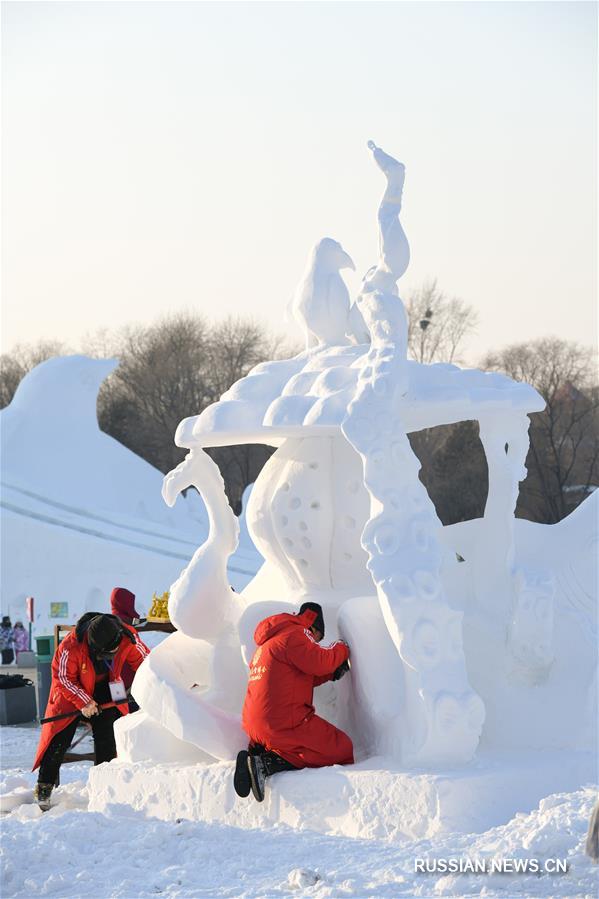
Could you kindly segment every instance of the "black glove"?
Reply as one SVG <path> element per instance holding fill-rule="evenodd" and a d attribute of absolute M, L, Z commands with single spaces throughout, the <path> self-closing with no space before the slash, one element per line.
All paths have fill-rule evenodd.
<path fill-rule="evenodd" d="M 332 680 L 334 681 L 338 680 L 342 677 L 350 670 L 349 661 L 345 660 L 341 665 L 336 668 L 332 675 Z"/>

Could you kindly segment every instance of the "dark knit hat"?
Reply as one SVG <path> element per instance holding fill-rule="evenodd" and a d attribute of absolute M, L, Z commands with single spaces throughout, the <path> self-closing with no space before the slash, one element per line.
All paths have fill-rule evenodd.
<path fill-rule="evenodd" d="M 88 627 L 88 641 L 93 650 L 97 652 L 110 652 L 117 648 L 123 635 L 123 632 L 119 622 L 113 615 L 101 614 L 93 618 Z"/>
<path fill-rule="evenodd" d="M 299 613 L 300 615 L 309 610 L 316 613 L 316 617 L 312 624 L 324 637 L 325 631 L 325 626 L 322 608 L 320 604 L 313 602 L 305 602 L 300 606 Z"/>

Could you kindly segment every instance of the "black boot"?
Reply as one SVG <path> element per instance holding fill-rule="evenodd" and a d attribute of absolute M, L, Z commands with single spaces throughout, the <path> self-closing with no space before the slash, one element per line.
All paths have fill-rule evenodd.
<path fill-rule="evenodd" d="M 261 802 L 264 800 L 264 790 L 267 773 L 263 754 L 259 755 L 248 755 L 247 763 L 249 775 L 251 783 L 251 789 L 256 801 Z"/>
<path fill-rule="evenodd" d="M 247 750 L 243 750 L 238 753 L 236 763 L 234 778 L 234 788 L 237 795 L 245 799 L 249 795 L 251 787 L 250 775 L 248 765 L 248 760 L 249 754 Z"/>
<path fill-rule="evenodd" d="M 34 789 L 34 798 L 37 802 L 40 809 L 44 812 L 49 810 L 51 806 L 50 800 L 54 785 L 52 784 L 42 783 L 38 782 Z"/>
<path fill-rule="evenodd" d="M 296 770 L 293 765 L 272 751 L 268 751 L 254 755 L 249 755 L 247 761 L 251 784 L 252 793 L 258 802 L 263 802 L 265 793 L 264 792 L 266 778 L 275 774 L 290 770 Z"/>

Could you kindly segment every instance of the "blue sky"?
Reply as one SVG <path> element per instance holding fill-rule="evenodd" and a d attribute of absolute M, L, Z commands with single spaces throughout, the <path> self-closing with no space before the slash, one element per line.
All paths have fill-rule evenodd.
<path fill-rule="evenodd" d="M 403 220 L 413 259 L 399 286 L 403 294 L 436 276 L 441 288 L 475 305 L 481 319 L 478 334 L 470 342 L 468 358 L 510 342 L 553 333 L 588 343 L 596 339 L 596 5 L 592 3 L 22 3 L 3 4 L 3 272 L 2 347 L 47 336 L 75 344 L 85 332 L 151 320 L 170 311 L 188 308 L 208 315 L 251 314 L 284 333 L 284 308 L 301 275 L 310 246 L 324 235 L 339 239 L 358 265 L 348 280 L 352 291 L 376 257 L 376 208 L 383 184 L 365 146 L 370 138 L 407 164 Z"/>

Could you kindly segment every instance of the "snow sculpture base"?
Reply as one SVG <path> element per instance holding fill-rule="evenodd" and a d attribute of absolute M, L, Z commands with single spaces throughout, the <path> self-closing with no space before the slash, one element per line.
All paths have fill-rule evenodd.
<path fill-rule="evenodd" d="M 436 773 L 410 773 L 387 769 L 387 760 L 377 758 L 348 767 L 337 766 L 281 774 L 269 781 L 265 800 L 260 806 L 252 798 L 240 799 L 234 792 L 232 780 L 233 764 L 221 762 L 209 765 L 147 764 L 114 761 L 89 770 L 89 811 L 105 812 L 110 805 L 123 804 L 162 820 L 173 821 L 179 818 L 261 829 L 281 824 L 328 834 L 384 840 L 421 839 L 448 832 L 479 833 L 510 820 L 516 813 L 532 811 L 543 797 L 556 792 L 571 791 L 595 779 L 596 771 L 592 753 L 554 753 L 486 755 L 467 768 Z"/>
<path fill-rule="evenodd" d="M 150 764 L 175 762 L 186 765 L 213 761 L 203 751 L 193 744 L 178 738 L 143 711 L 139 711 L 134 715 L 128 715 L 121 718 L 115 728 L 115 736 L 118 756 L 132 763 L 144 762 Z"/>

